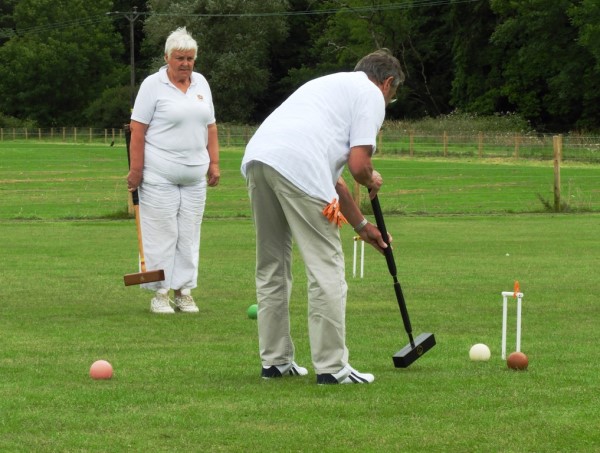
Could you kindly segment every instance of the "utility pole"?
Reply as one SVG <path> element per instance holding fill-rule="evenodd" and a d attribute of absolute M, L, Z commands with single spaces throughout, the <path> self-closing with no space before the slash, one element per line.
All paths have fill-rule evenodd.
<path fill-rule="evenodd" d="M 139 13 L 136 6 L 134 6 L 131 12 L 128 13 L 119 11 L 106 13 L 108 15 L 120 15 L 124 17 L 129 21 L 130 27 L 130 106 L 132 109 L 134 104 L 135 98 L 134 90 L 135 84 L 135 68 L 134 45 L 134 24 L 137 19 L 142 13 Z"/>
<path fill-rule="evenodd" d="M 142 13 L 138 13 L 136 5 L 134 6 L 131 12 L 127 13 L 118 11 L 105 13 L 108 15 L 117 15 L 125 17 L 129 21 L 130 27 L 130 109 L 133 110 L 135 99 L 135 68 L 134 45 L 134 24 L 137 19 Z M 128 163 L 130 158 L 129 152 L 130 140 L 130 133 L 129 124 L 124 124 Z M 131 192 L 128 195 L 128 214 L 134 214 L 134 209 Z"/>
<path fill-rule="evenodd" d="M 134 104 L 135 98 L 134 92 L 135 82 L 135 69 L 134 46 L 134 23 L 139 16 L 140 15 L 137 11 L 137 7 L 135 5 L 132 12 L 128 14 L 124 14 L 124 17 L 129 20 L 130 26 L 130 105 L 132 109 Z"/>

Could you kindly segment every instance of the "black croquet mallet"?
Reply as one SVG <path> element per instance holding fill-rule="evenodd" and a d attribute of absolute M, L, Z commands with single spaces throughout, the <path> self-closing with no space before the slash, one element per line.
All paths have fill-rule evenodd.
<path fill-rule="evenodd" d="M 384 240 L 389 245 L 384 251 L 389 271 L 393 278 L 396 296 L 406 332 L 409 338 L 410 343 L 394 354 L 393 359 L 394 366 L 397 368 L 406 368 L 419 358 L 436 344 L 433 333 L 423 333 L 413 340 L 412 328 L 406 304 L 400 284 L 397 277 L 397 271 L 395 261 L 393 255 L 392 248 L 388 242 L 388 235 L 379 201 L 376 195 L 371 201 L 372 206 L 377 226 Z"/>

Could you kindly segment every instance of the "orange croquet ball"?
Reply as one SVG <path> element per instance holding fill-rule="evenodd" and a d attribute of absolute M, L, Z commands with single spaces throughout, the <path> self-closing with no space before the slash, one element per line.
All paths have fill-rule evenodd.
<path fill-rule="evenodd" d="M 507 361 L 507 366 L 512 369 L 517 370 L 526 370 L 528 366 L 528 357 L 524 353 L 520 352 L 513 352 L 508 356 Z"/>
<path fill-rule="evenodd" d="M 91 365 L 89 373 L 91 378 L 96 380 L 111 379 L 113 375 L 113 370 L 112 366 L 108 361 L 102 360 L 97 360 Z"/>

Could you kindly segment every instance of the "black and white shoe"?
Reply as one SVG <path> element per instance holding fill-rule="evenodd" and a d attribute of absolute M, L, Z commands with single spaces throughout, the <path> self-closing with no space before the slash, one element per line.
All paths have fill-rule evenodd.
<path fill-rule="evenodd" d="M 275 365 L 268 367 L 262 367 L 261 377 L 265 379 L 278 378 L 286 376 L 304 376 L 308 374 L 308 370 L 306 368 L 298 366 L 295 362 L 291 362 L 293 363 L 280 365 Z"/>
<path fill-rule="evenodd" d="M 349 365 L 347 365 L 338 372 L 334 374 L 330 374 L 326 373 L 317 375 L 317 384 L 321 385 L 326 384 L 365 384 L 372 383 L 375 379 L 373 375 L 368 373 L 361 373 L 354 369 Z"/>

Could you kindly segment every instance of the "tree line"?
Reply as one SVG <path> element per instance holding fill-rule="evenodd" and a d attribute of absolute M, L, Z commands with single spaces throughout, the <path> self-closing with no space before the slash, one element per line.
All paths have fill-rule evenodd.
<path fill-rule="evenodd" d="M 134 37 L 135 87 L 163 64 L 164 38 L 177 27 L 186 25 L 200 45 L 195 69 L 204 74 L 211 84 L 219 122 L 256 123 L 262 120 L 297 87 L 311 78 L 337 71 L 350 71 L 361 56 L 377 48 L 387 47 L 400 59 L 408 79 L 398 92 L 398 101 L 388 108 L 388 119 L 411 119 L 434 117 L 456 111 L 479 115 L 517 114 L 538 131 L 600 130 L 600 3 L 596 0 L 278 0 L 131 0 L 2 0 L 0 12 L 0 127 L 20 124 L 40 127 L 82 125 L 98 127 L 117 127 L 128 121 L 130 108 L 130 31 Z M 137 7 L 135 19 L 130 13 Z"/>

